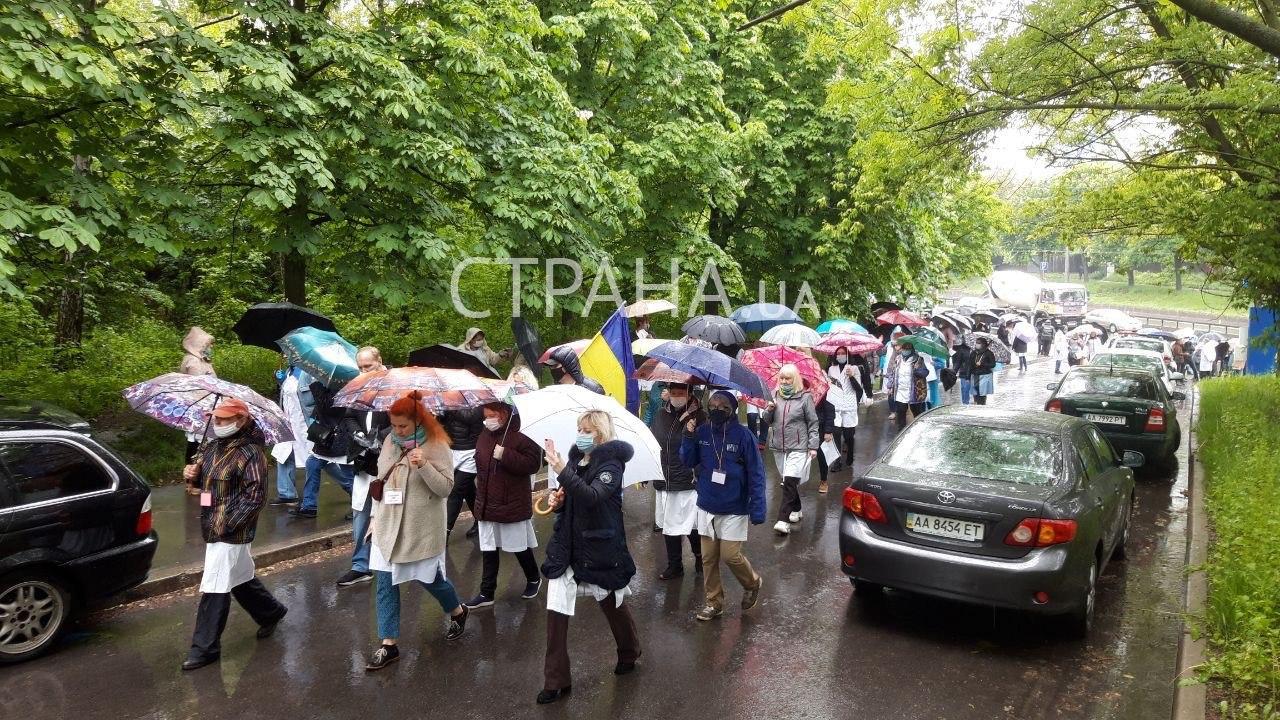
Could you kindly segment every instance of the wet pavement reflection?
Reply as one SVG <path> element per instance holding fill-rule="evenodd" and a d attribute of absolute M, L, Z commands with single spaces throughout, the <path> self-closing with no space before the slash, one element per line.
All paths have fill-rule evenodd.
<path fill-rule="evenodd" d="M 364 661 L 376 641 L 371 585 L 338 591 L 332 581 L 350 565 L 340 551 L 265 574 L 265 581 L 291 611 L 274 638 L 257 642 L 248 616 L 233 608 L 220 664 L 187 675 L 179 671 L 196 609 L 192 592 L 125 607 L 87 622 L 46 659 L 0 670 L 0 718 L 366 718 L 436 716 L 455 718 L 561 717 L 712 718 L 1168 718 L 1172 704 L 1186 541 L 1186 448 L 1190 422 L 1189 400 L 1179 415 L 1185 432 L 1180 467 L 1172 477 L 1139 476 L 1129 560 L 1111 564 L 1101 580 L 1096 630 L 1089 641 L 1069 641 L 1046 619 L 894 592 L 878 608 L 861 605 L 837 567 L 840 492 L 850 479 L 849 471 L 833 474 L 831 494 L 819 496 L 815 479 L 802 487 L 805 517 L 789 538 L 776 538 L 767 525 L 754 527 L 746 551 L 765 582 L 761 605 L 744 617 L 736 607 L 741 590 L 725 572 L 729 611 L 720 620 L 702 624 L 692 619 L 702 602 L 701 583 L 691 570 L 682 580 L 658 581 L 665 557 L 661 536 L 651 532 L 652 492 L 630 489 L 625 501 L 630 545 L 638 566 L 631 599 L 645 653 L 635 674 L 617 679 L 612 640 L 602 614 L 587 606 L 571 622 L 574 694 L 553 706 L 534 706 L 543 661 L 545 600 L 521 601 L 521 575 L 513 557 L 504 556 L 496 607 L 473 612 L 464 639 L 446 644 L 442 614 L 435 603 L 419 589 L 405 590 L 400 664 L 366 675 Z M 1025 375 L 1005 372 L 992 402 L 1007 407 L 1040 408 L 1049 394 L 1043 385 L 1053 379 L 1051 363 L 1040 361 Z M 865 412 L 857 436 L 857 470 L 867 466 L 894 436 L 881 401 Z M 456 533 L 449 546 L 448 571 L 464 597 L 476 592 L 481 560 L 473 542 Z M 537 526 L 542 543 L 550 534 L 549 520 Z"/>

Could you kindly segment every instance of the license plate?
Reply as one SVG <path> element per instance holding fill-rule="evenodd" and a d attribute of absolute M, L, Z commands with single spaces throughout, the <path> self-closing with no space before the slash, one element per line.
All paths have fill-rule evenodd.
<path fill-rule="evenodd" d="M 981 541 L 984 536 L 984 524 L 964 521 L 951 518 L 907 512 L 906 517 L 906 528 L 914 532 L 942 537 L 971 541 Z"/>
<path fill-rule="evenodd" d="M 1087 420 L 1095 423 L 1115 425 L 1125 425 L 1127 422 L 1125 417 L 1121 416 L 1086 413 L 1082 416 Z"/>

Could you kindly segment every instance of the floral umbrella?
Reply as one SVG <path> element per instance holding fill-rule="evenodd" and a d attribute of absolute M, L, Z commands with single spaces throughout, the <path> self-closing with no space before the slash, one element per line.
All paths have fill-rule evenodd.
<path fill-rule="evenodd" d="M 814 349 L 825 354 L 834 354 L 839 348 L 844 347 L 852 354 L 863 354 L 877 351 L 884 345 L 879 339 L 864 333 L 837 332 L 829 335 Z"/>
<path fill-rule="evenodd" d="M 889 310 L 882 313 L 876 317 L 877 324 L 886 325 L 901 325 L 905 327 L 920 327 L 928 324 L 923 318 L 916 314 L 908 311 L 900 310 Z"/>
<path fill-rule="evenodd" d="M 417 392 L 421 401 L 428 410 L 435 412 L 475 407 L 492 402 L 509 402 L 511 397 L 532 391 L 528 387 L 518 382 L 480 378 L 466 370 L 434 368 L 406 367 L 364 373 L 347 383 L 334 397 L 334 405 L 366 411 L 385 411 L 404 393 Z"/>
<path fill-rule="evenodd" d="M 989 348 L 993 353 L 997 362 L 1004 363 L 1010 363 L 1012 355 L 1011 349 L 995 335 L 989 333 L 977 331 L 972 331 L 965 334 L 965 343 L 971 347 L 976 347 L 975 342 L 976 338 L 983 338 L 987 340 Z"/>
<path fill-rule="evenodd" d="M 678 383 L 692 385 L 702 384 L 706 382 L 688 373 L 674 369 L 655 358 L 647 358 L 633 374 L 633 379 L 657 382 Z"/>
<path fill-rule="evenodd" d="M 742 351 L 740 362 L 764 381 L 771 393 L 777 390 L 777 376 L 783 365 L 794 364 L 797 368 L 808 389 L 812 392 L 816 403 L 821 401 L 825 396 L 828 388 L 828 378 L 816 360 L 803 352 L 783 346 L 769 346 L 761 348 Z M 748 402 L 761 406 L 767 403 L 756 398 L 748 397 Z"/>
<path fill-rule="evenodd" d="M 168 373 L 139 383 L 124 390 L 122 395 L 133 409 L 174 428 L 198 435 L 204 435 L 208 416 L 223 398 L 235 398 L 244 402 L 249 408 L 251 416 L 262 431 L 269 445 L 294 440 L 283 411 L 277 404 L 245 386 L 218 379 L 211 375 L 190 375 L 179 373 Z"/>

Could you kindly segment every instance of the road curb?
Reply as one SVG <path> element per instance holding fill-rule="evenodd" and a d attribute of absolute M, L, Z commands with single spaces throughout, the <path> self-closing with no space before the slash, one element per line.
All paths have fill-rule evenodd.
<path fill-rule="evenodd" d="M 1206 560 L 1209 537 L 1207 517 L 1205 511 L 1203 482 L 1204 470 L 1198 459 L 1198 448 L 1194 441 L 1194 429 L 1191 434 L 1189 481 L 1189 528 L 1186 559 L 1186 564 L 1189 570 L 1186 585 L 1185 613 L 1183 632 L 1179 644 L 1175 693 L 1172 715 L 1173 720 L 1203 720 L 1207 714 L 1207 687 L 1202 683 L 1194 680 L 1197 668 L 1205 661 L 1206 639 L 1193 635 L 1191 623 L 1193 618 L 1203 617 L 1207 595 L 1207 580 L 1203 567 Z"/>

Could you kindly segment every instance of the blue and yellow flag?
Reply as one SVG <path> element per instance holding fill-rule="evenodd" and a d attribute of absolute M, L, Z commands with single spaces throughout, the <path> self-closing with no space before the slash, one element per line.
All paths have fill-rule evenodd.
<path fill-rule="evenodd" d="M 624 308 L 619 308 L 602 327 L 579 358 L 583 373 L 600 383 L 608 394 L 634 414 L 639 409 L 639 391 L 637 382 L 632 378 L 635 369 L 631 346 L 629 326 Z"/>

